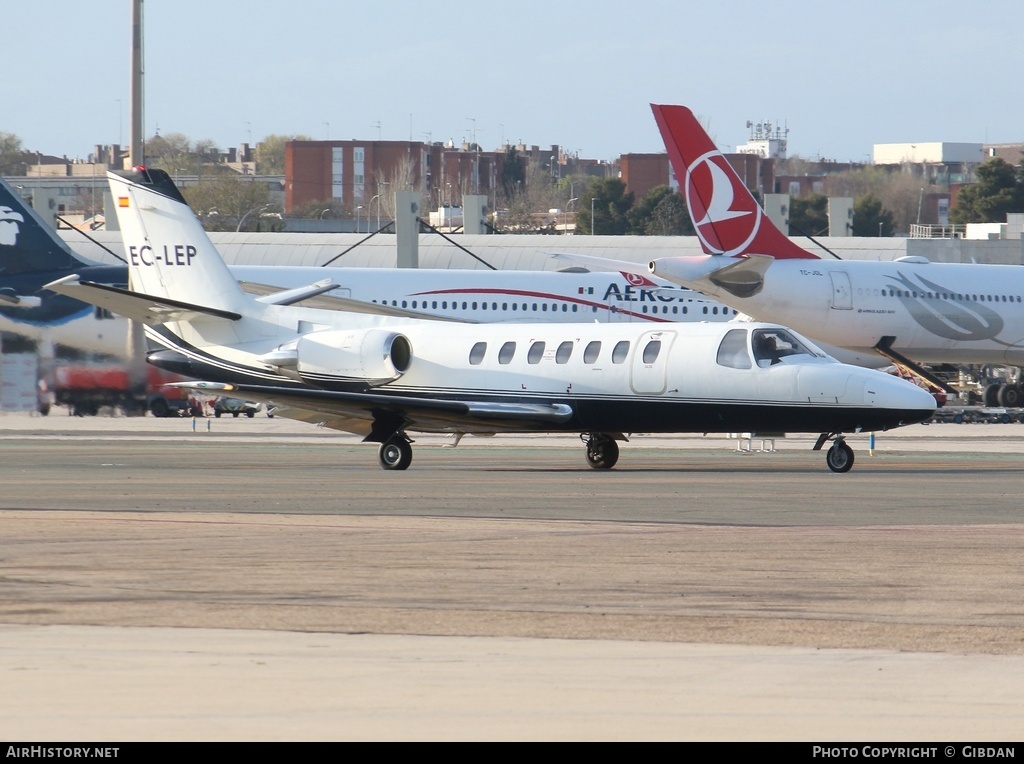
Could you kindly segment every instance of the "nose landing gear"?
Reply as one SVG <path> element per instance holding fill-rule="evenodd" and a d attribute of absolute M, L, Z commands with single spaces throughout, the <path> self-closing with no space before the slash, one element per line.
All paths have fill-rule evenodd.
<path fill-rule="evenodd" d="M 849 471 L 854 463 L 854 453 L 851 447 L 846 443 L 842 434 L 834 433 L 822 433 L 816 443 L 813 450 L 820 450 L 827 439 L 832 438 L 834 442 L 826 452 L 826 463 L 830 470 L 837 473 L 844 473 Z"/>

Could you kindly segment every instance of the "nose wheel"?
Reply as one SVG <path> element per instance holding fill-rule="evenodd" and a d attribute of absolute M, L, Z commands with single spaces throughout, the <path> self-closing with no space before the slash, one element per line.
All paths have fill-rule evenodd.
<path fill-rule="evenodd" d="M 378 453 L 379 463 L 384 470 L 405 470 L 410 466 L 412 459 L 412 447 L 407 439 L 399 437 L 394 437 L 380 445 Z"/>

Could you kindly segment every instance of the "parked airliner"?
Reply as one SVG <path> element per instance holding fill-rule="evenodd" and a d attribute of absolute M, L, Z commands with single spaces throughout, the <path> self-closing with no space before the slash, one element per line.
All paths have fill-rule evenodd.
<path fill-rule="evenodd" d="M 840 364 L 791 331 L 777 325 L 756 323 L 600 324 L 472 324 L 304 307 L 295 303 L 324 289 L 321 283 L 255 298 L 243 292 L 166 172 L 139 168 L 133 173 L 108 175 L 128 258 L 132 291 L 68 276 L 46 287 L 146 323 L 149 336 L 164 349 L 149 355 L 151 363 L 205 380 L 195 387 L 262 400 L 286 416 L 358 434 L 379 445 L 378 458 L 384 469 L 406 469 L 412 460 L 411 432 L 486 434 L 505 432 L 572 432 L 581 434 L 590 466 L 604 470 L 616 464 L 620 442 L 630 433 L 767 431 L 819 433 L 816 450 L 832 439 L 826 460 L 831 471 L 845 472 L 854 460 L 843 433 L 885 429 L 926 420 L 936 408 L 932 397 L 919 387 L 881 372 Z"/>
<path fill-rule="evenodd" d="M 327 268 L 284 266 L 232 266 L 231 271 L 249 292 L 265 294 L 330 278 L 336 285 L 326 292 L 327 296 L 391 307 L 396 315 L 432 315 L 473 322 L 635 322 L 655 324 L 682 321 L 723 321 L 734 317 L 735 311 L 690 290 L 643 274 L 626 273 L 347 268 Z M 0 329 L 34 339 L 112 355 L 124 355 L 128 343 L 127 321 L 92 306 L 41 290 L 42 285 L 74 272 L 99 283 L 127 285 L 127 266 L 95 265 L 77 255 L 4 180 L 0 179 Z"/>
<path fill-rule="evenodd" d="M 781 322 L 828 346 L 844 347 L 859 353 L 876 352 L 937 383 L 919 364 L 942 363 L 1023 365 L 1024 361 L 1024 267 L 1011 265 L 930 263 L 926 258 L 910 257 L 890 262 L 824 260 L 798 246 L 773 225 L 689 109 L 682 106 L 651 105 L 676 175 L 680 180 L 705 256 L 659 258 L 648 264 L 651 274 L 690 287 L 757 319 Z M 1024 392 L 1019 384 L 1008 384 L 996 391 L 999 403 L 1010 407 L 1024 404 Z"/>

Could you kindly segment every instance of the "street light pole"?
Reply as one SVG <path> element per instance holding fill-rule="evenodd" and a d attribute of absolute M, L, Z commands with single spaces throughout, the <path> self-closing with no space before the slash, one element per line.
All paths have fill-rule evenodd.
<path fill-rule="evenodd" d="M 251 213 L 264 210 L 268 208 L 273 205 L 268 204 L 258 207 L 254 208 L 245 213 L 242 218 L 239 222 L 236 228 L 236 232 L 240 232 L 244 223 Z"/>
<path fill-rule="evenodd" d="M 565 211 L 563 217 L 563 235 L 567 235 L 567 221 L 568 209 L 571 204 L 577 201 L 577 198 L 573 197 L 567 203 Z"/>
<path fill-rule="evenodd" d="M 380 198 L 381 194 L 379 192 L 378 196 L 377 209 L 377 229 L 379 232 L 381 228 L 380 215 L 380 208 L 381 202 Z M 391 183 L 383 180 L 379 185 L 386 187 Z"/>
<path fill-rule="evenodd" d="M 380 194 L 377 194 L 372 197 L 368 206 L 368 233 L 369 231 L 369 225 L 370 213 L 372 212 L 372 208 L 374 200 L 378 200 L 378 231 L 379 229 L 379 202 Z"/>

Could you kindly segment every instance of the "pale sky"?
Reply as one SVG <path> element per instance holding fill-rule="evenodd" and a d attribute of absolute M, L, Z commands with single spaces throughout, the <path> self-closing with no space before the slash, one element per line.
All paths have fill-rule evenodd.
<path fill-rule="evenodd" d="M 522 0 L 516 2 L 379 0 L 361 3 L 320 0 L 149 0 L 145 1 L 146 134 L 180 132 L 194 141 L 209 139 L 223 149 L 274 134 L 304 134 L 317 139 L 456 140 L 473 137 L 488 151 L 505 141 L 544 146 L 559 144 L 585 158 L 612 159 L 623 153 L 664 150 L 649 107 L 650 102 L 686 104 L 703 120 L 721 149 L 729 151 L 749 138 L 746 122 L 768 120 L 789 127 L 789 153 L 811 159 L 867 161 L 874 143 L 949 141 L 987 143 L 1024 141 L 1024 101 L 1018 89 L 1024 66 L 1020 4 L 1009 0 L 849 0 L 846 4 L 821 0 L 634 0 L 628 3 Z M 0 0 L 0 131 L 17 134 L 27 150 L 85 159 L 95 144 L 129 143 L 130 0 Z"/>

